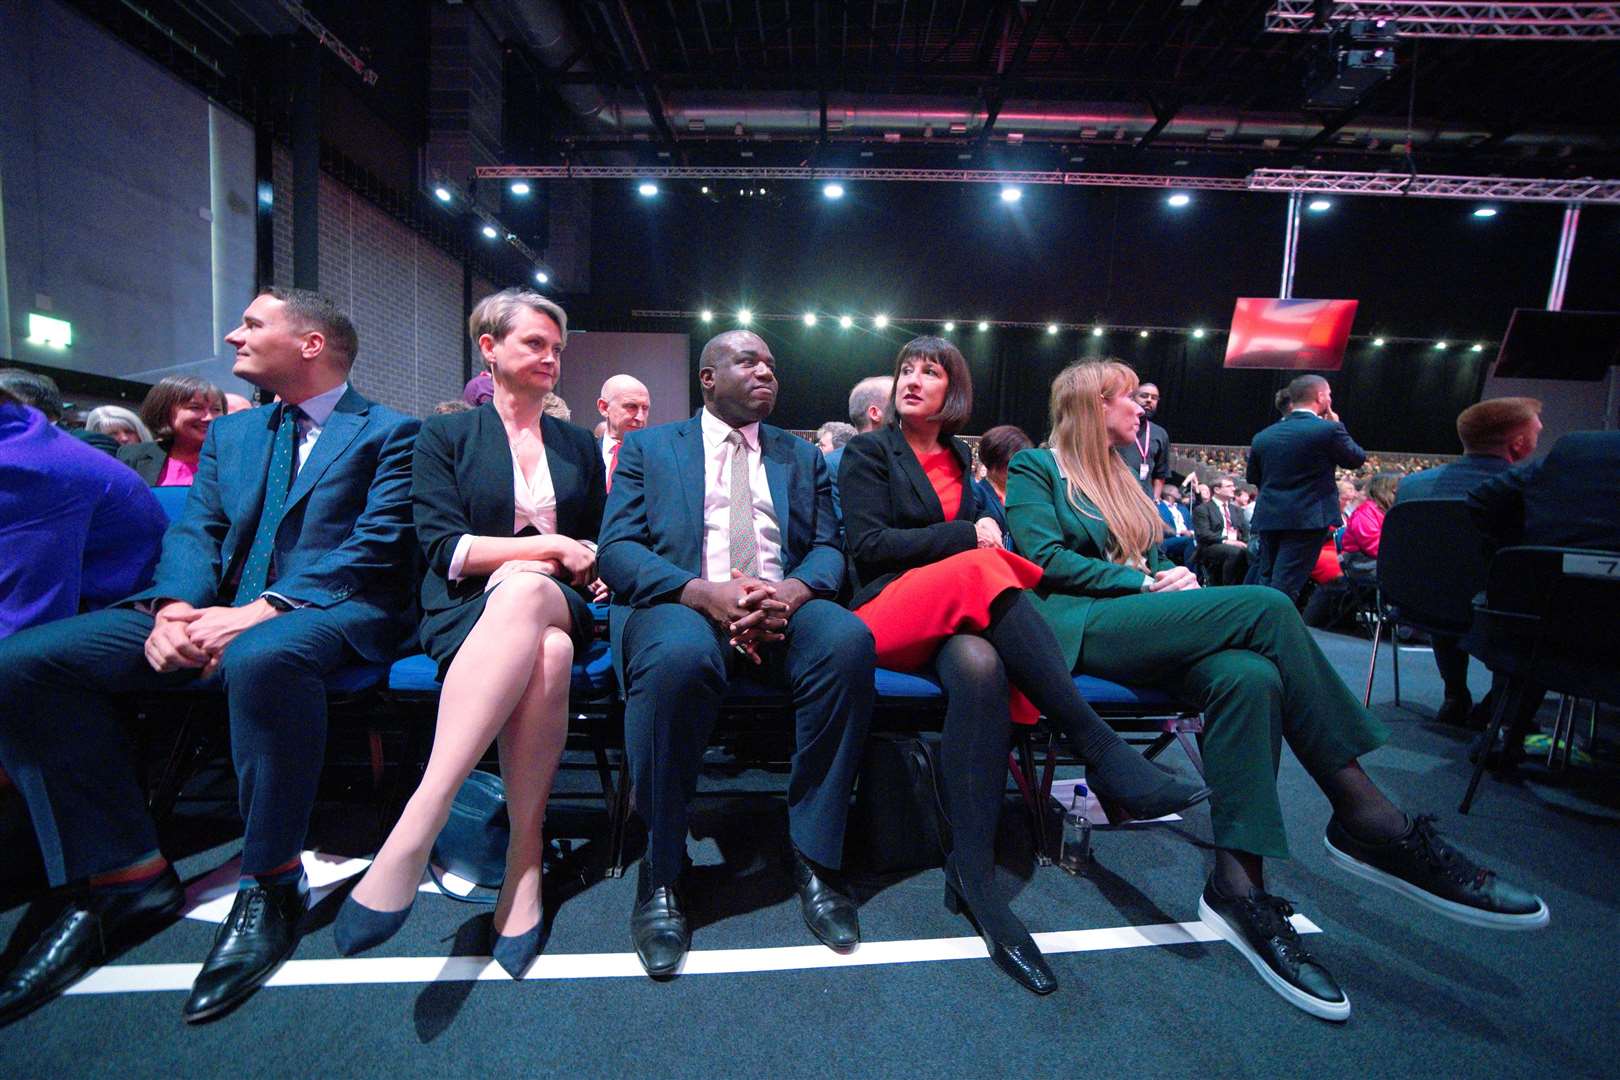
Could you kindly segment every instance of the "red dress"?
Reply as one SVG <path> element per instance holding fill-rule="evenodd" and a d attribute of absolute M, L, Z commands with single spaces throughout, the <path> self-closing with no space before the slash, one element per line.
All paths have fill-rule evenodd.
<path fill-rule="evenodd" d="M 992 601 L 1009 589 L 1027 589 L 1037 584 L 1043 573 L 1039 565 L 1001 548 L 978 548 L 905 572 L 854 612 L 873 633 L 878 665 L 900 671 L 915 671 L 931 663 L 944 641 L 954 633 L 982 631 L 988 626 Z M 919 461 L 939 500 L 947 521 L 956 519 L 964 492 L 962 472 L 953 452 L 948 448 Z M 1009 701 L 1013 722 L 1033 725 L 1040 713 L 1016 687 Z"/>

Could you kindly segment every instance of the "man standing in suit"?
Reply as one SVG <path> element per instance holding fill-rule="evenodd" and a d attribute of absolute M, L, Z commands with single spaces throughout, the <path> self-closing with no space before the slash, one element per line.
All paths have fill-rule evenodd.
<path fill-rule="evenodd" d="M 1233 501 L 1236 492 L 1235 481 L 1229 474 L 1218 474 L 1211 485 L 1212 498 L 1196 507 L 1193 514 L 1198 560 L 1207 569 L 1210 584 L 1220 585 L 1242 584 L 1248 567 L 1248 528 Z"/>
<path fill-rule="evenodd" d="M 1397 489 L 1396 504 L 1421 499 L 1462 500 L 1483 483 L 1503 473 L 1535 452 L 1542 426 L 1539 416 L 1542 402 L 1534 398 L 1510 397 L 1479 402 L 1464 410 L 1457 418 L 1457 431 L 1465 453 L 1460 460 L 1406 476 Z M 1457 637 L 1431 633 L 1435 661 L 1444 683 L 1444 698 L 1436 717 L 1443 722 L 1460 725 L 1470 723 L 1473 701 L 1467 684 L 1468 656 Z"/>
<path fill-rule="evenodd" d="M 1320 551 L 1327 530 L 1341 523 L 1334 467 L 1357 468 L 1366 460 L 1365 451 L 1352 439 L 1332 408 L 1331 389 L 1324 377 L 1309 374 L 1296 377 L 1285 391 L 1292 411 L 1254 437 L 1248 456 L 1247 481 L 1260 489 L 1250 526 L 1259 536 L 1256 583 L 1279 589 L 1296 602 Z"/>
<path fill-rule="evenodd" d="M 363 398 L 347 382 L 359 342 L 352 322 L 325 297 L 301 289 L 270 289 L 255 298 L 226 340 L 237 350 L 234 371 L 281 402 L 218 419 L 209 429 L 184 515 L 167 533 L 153 586 L 112 608 L 33 628 L 0 642 L 0 761 L 26 798 L 52 885 L 82 885 L 58 917 L 0 980 L 0 1023 L 47 1002 L 113 953 L 133 930 L 175 918 L 185 898 L 180 880 L 163 854 L 125 743 L 116 696 L 202 684 L 225 693 L 244 830 L 239 891 L 183 1007 L 188 1023 L 227 1012 L 261 985 L 295 949 L 307 891 L 300 860 L 326 743 L 325 676 L 355 662 L 387 663 L 410 628 L 412 548 L 410 466 L 417 421 Z"/>
<path fill-rule="evenodd" d="M 691 942 L 680 892 L 685 864 L 688 809 L 721 700 L 739 669 L 792 692 L 796 741 L 788 789 L 792 869 L 806 924 L 817 938 L 834 949 L 850 949 L 860 941 L 856 907 L 832 879 L 841 862 L 850 794 L 866 735 L 873 696 L 874 644 L 870 633 L 854 615 L 829 599 L 840 589 L 845 567 L 824 457 L 809 443 L 761 422 L 775 407 L 775 360 L 763 339 L 748 331 L 731 331 L 714 337 L 703 349 L 699 375 L 705 404 L 696 418 L 637 433 L 624 444 L 600 535 L 599 572 L 615 594 L 609 625 L 615 661 L 626 698 L 626 741 L 637 806 L 649 829 L 647 854 L 639 865 L 631 932 L 636 950 L 650 976 L 673 975 Z"/>
<path fill-rule="evenodd" d="M 617 374 L 607 379 L 602 386 L 596 405 L 606 427 L 597 440 L 606 474 L 606 488 L 611 490 L 619 453 L 624 439 L 632 431 L 641 430 L 647 426 L 650 414 L 650 393 L 644 384 L 628 374 Z"/>
<path fill-rule="evenodd" d="M 1152 421 L 1160 400 L 1160 391 L 1154 383 L 1142 382 L 1132 396 L 1142 410 L 1137 434 L 1131 443 L 1115 447 L 1115 451 L 1127 464 L 1150 499 L 1157 501 L 1170 474 L 1170 440 L 1166 429 Z"/>
<path fill-rule="evenodd" d="M 864 378 L 852 388 L 848 403 L 848 413 L 856 434 L 862 434 L 876 429 L 883 423 L 887 406 L 892 395 L 893 377 L 888 374 Z M 842 521 L 842 511 L 839 487 L 839 474 L 845 447 L 840 446 L 825 455 L 831 481 L 834 512 Z"/>

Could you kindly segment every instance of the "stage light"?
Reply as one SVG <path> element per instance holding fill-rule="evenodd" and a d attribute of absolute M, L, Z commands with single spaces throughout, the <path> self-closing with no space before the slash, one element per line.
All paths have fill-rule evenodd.
<path fill-rule="evenodd" d="M 706 185 L 701 187 L 701 193 L 705 195 L 709 194 L 710 190 L 708 186 Z"/>
<path fill-rule="evenodd" d="M 1191 200 L 1190 195 L 1183 193 L 1176 193 L 1169 196 L 1166 201 L 1168 205 L 1174 208 L 1181 208 L 1190 204 Z"/>
<path fill-rule="evenodd" d="M 481 230 L 484 236 L 489 239 L 496 239 L 499 235 L 497 230 L 492 225 L 485 225 Z"/>
<path fill-rule="evenodd" d="M 1203 328 L 1199 327 L 1193 329 L 1192 336 L 1196 339 L 1201 339 L 1205 336 L 1205 332 Z"/>
<path fill-rule="evenodd" d="M 1104 332 L 1103 328 L 1100 326 L 1094 326 L 1091 332 L 1093 337 L 1099 337 L 1103 336 Z"/>
<path fill-rule="evenodd" d="M 639 194 L 644 197 L 651 197 L 656 196 L 659 192 L 658 184 L 651 182 L 643 182 L 638 187 Z"/>
<path fill-rule="evenodd" d="M 1440 340 L 1435 343 L 1434 348 L 1438 350 L 1446 350 L 1449 346 L 1449 342 L 1444 340 Z"/>
<path fill-rule="evenodd" d="M 1145 339 L 1149 337 L 1149 331 L 1144 329 L 1140 331 L 1138 335 L 1140 339 Z"/>
<path fill-rule="evenodd" d="M 1471 348 L 1471 352 L 1479 353 L 1484 351 L 1484 345 L 1480 343 L 1475 343 Z"/>
<path fill-rule="evenodd" d="M 714 312 L 710 309 L 704 309 L 698 314 L 702 323 L 711 323 L 714 317 Z"/>
<path fill-rule="evenodd" d="M 805 326 L 812 327 L 816 325 L 817 321 L 817 317 L 815 313 L 811 312 L 807 312 L 802 315 L 802 320 Z"/>
<path fill-rule="evenodd" d="M 854 319 L 848 315 L 844 315 L 839 318 L 839 326 L 843 329 L 850 329 L 853 325 Z"/>
<path fill-rule="evenodd" d="M 1382 347 L 1387 343 L 1383 337 L 1375 337 L 1372 342 L 1373 347 Z"/>
<path fill-rule="evenodd" d="M 1056 335 L 1059 331 L 1058 325 L 1054 323 L 1048 323 L 1046 329 L 1047 335 Z"/>
<path fill-rule="evenodd" d="M 1471 215 L 1477 218 L 1488 219 L 1497 215 L 1498 211 L 1495 207 L 1489 206 L 1482 206 L 1475 209 Z"/>
<path fill-rule="evenodd" d="M 736 320 L 740 325 L 747 326 L 751 324 L 753 316 L 751 310 L 746 309 L 740 309 L 737 313 Z"/>
<path fill-rule="evenodd" d="M 845 190 L 842 184 L 835 182 L 828 182 L 822 189 L 824 197 L 829 200 L 837 200 L 842 198 L 845 194 Z"/>
<path fill-rule="evenodd" d="M 1316 213 L 1321 213 L 1330 209 L 1333 205 L 1331 200 L 1325 199 L 1316 199 L 1307 204 L 1307 209 Z"/>
<path fill-rule="evenodd" d="M 447 203 L 451 201 L 453 197 L 451 191 L 446 187 L 441 185 L 434 188 L 434 194 L 437 199 L 442 202 Z"/>
<path fill-rule="evenodd" d="M 535 278 L 538 284 L 544 285 L 549 283 L 549 275 L 544 271 L 542 270 L 535 273 Z"/>
<path fill-rule="evenodd" d="M 983 332 L 988 330 L 990 326 L 989 321 L 980 321 L 977 325 L 978 331 Z"/>
<path fill-rule="evenodd" d="M 1021 188 L 1014 186 L 1005 186 L 1001 188 L 1000 195 L 1001 200 L 1006 203 L 1013 204 L 1021 200 L 1023 193 Z"/>
<path fill-rule="evenodd" d="M 954 321 L 948 321 L 943 324 L 943 329 L 945 333 L 954 333 L 956 328 Z"/>
<path fill-rule="evenodd" d="M 873 318 L 874 327 L 878 329 L 886 328 L 889 322 L 889 317 L 885 314 L 879 314 Z"/>
<path fill-rule="evenodd" d="M 526 181 L 518 180 L 512 182 L 509 186 L 509 193 L 515 196 L 528 196 L 531 192 L 531 185 Z"/>

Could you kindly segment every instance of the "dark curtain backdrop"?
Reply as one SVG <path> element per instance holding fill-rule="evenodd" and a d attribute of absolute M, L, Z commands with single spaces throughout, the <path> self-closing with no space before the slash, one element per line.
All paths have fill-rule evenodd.
<path fill-rule="evenodd" d="M 1099 339 L 1071 328 L 1052 338 L 1039 329 L 973 329 L 976 319 L 1225 328 L 1238 297 L 1278 294 L 1285 198 L 1271 194 L 1193 192 L 1194 204 L 1178 212 L 1165 207 L 1163 191 L 1030 187 L 1016 207 L 1000 203 L 995 185 L 852 183 L 845 200 L 827 203 L 813 184 L 767 184 L 766 196 L 744 197 L 711 181 L 716 194 L 703 198 L 694 183 L 666 184 L 657 199 L 642 199 L 629 183 L 599 182 L 594 191 L 592 295 L 567 299 L 578 325 L 601 329 L 682 330 L 693 334 L 694 401 L 696 356 L 708 334 L 730 327 L 737 308 L 779 313 L 818 312 L 819 323 L 755 322 L 779 358 L 784 389 L 775 422 L 805 428 L 844 417 L 848 388 L 863 375 L 889 371 L 898 347 L 915 334 L 941 332 L 937 322 L 905 322 L 907 316 L 958 320 L 955 338 L 972 365 L 977 396 L 973 430 L 1014 421 L 1038 438 L 1045 431 L 1049 380 L 1066 361 L 1107 351 L 1131 363 L 1164 391 L 1163 421 L 1178 441 L 1241 444 L 1268 422 L 1281 373 L 1222 370 L 1226 337 L 1114 331 Z M 1544 306 L 1558 234 L 1560 207 L 1508 204 L 1490 221 L 1471 218 L 1472 202 L 1339 197 L 1328 214 L 1305 215 L 1294 295 L 1360 300 L 1353 341 L 1342 372 L 1332 377 L 1338 408 L 1362 445 L 1383 450 L 1457 452 L 1454 415 L 1475 400 L 1513 308 Z M 1588 207 L 1571 271 L 1567 309 L 1620 309 L 1620 212 Z M 716 311 L 712 326 L 631 318 L 635 309 L 698 310 Z M 1376 349 L 1363 336 L 1428 338 Z M 872 330 L 869 318 L 880 311 L 897 319 L 885 331 Z M 842 332 L 835 318 L 855 315 L 857 328 Z M 1440 336 L 1453 342 L 1445 352 L 1431 346 Z M 1490 343 L 1482 354 L 1468 351 L 1475 340 Z"/>

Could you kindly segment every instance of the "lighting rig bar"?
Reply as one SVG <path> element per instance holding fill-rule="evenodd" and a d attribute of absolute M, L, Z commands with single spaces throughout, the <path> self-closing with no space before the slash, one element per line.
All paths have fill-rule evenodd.
<path fill-rule="evenodd" d="M 375 85 L 379 77 L 377 72 L 369 66 L 330 31 L 305 8 L 294 0 L 281 0 L 281 6 L 323 45 L 332 51 L 369 86 Z"/>
<path fill-rule="evenodd" d="M 671 166 L 504 166 L 477 166 L 477 179 L 539 179 L 796 180 L 881 181 L 1091 186 L 1149 189 L 1299 192 L 1431 198 L 1491 198 L 1525 202 L 1620 203 L 1620 180 L 1568 180 L 1480 177 L 1295 169 L 1257 169 L 1247 177 L 1223 177 L 1045 171 L 873 168 L 854 169 L 754 166 L 681 167 Z"/>
<path fill-rule="evenodd" d="M 1393 20 L 1398 37 L 1441 39 L 1499 39 L 1553 41 L 1620 40 L 1620 3 L 1513 3 L 1467 2 L 1439 3 L 1416 0 L 1346 0 L 1326 5 L 1330 12 L 1320 21 L 1317 14 L 1324 5 L 1315 0 L 1278 0 L 1265 16 L 1265 31 L 1281 33 L 1325 32 L 1329 27 L 1354 20 Z"/>

